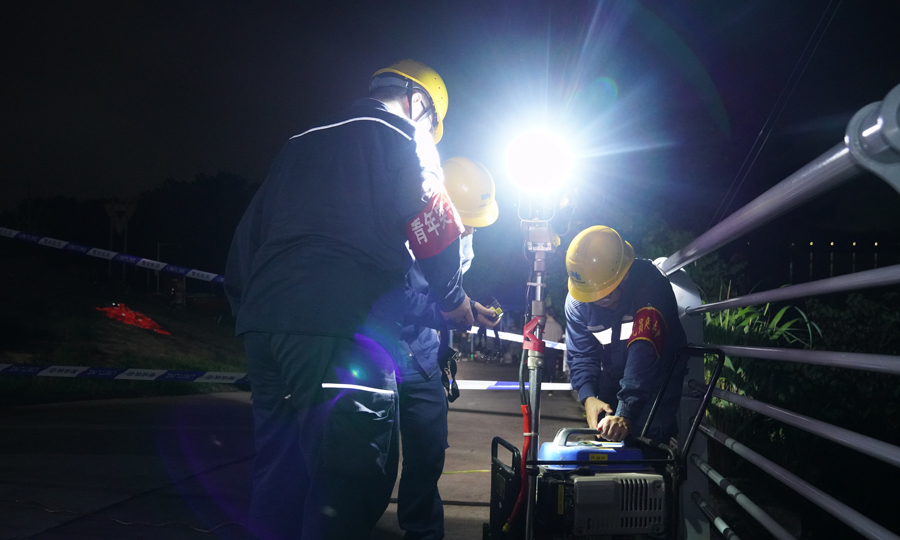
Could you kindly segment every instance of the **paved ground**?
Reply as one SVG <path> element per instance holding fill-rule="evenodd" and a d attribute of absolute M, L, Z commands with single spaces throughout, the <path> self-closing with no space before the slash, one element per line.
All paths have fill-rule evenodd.
<path fill-rule="evenodd" d="M 252 455 L 252 423 L 248 392 L 197 396 L 67 403 L 0 410 L 0 539 L 74 540 L 106 538 L 156 540 L 215 538 L 241 540 L 250 538 L 242 526 L 248 506 Z M 521 447 L 522 427 L 517 391 L 464 391 L 449 412 L 450 446 L 440 487 L 445 503 L 447 539 L 480 539 L 482 524 L 488 517 L 490 441 L 496 434 Z M 542 440 L 549 440 L 560 427 L 583 424 L 580 408 L 566 392 L 544 393 L 542 405 Z M 517 367 L 461 363 L 460 380 L 516 380 Z M 378 540 L 402 539 L 402 534 L 396 524 L 396 505 L 391 505 L 379 524 L 375 536 Z"/>

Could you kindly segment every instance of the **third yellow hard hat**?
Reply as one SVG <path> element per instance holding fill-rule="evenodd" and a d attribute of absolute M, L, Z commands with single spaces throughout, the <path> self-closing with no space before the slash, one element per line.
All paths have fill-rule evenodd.
<path fill-rule="evenodd" d="M 621 283 L 635 259 L 633 247 L 627 242 L 613 229 L 605 226 L 594 226 L 581 231 L 572 241 L 566 253 L 566 266 L 569 278 L 568 286 L 571 296 L 581 302 L 594 302 L 607 296 Z"/>
<path fill-rule="evenodd" d="M 448 108 L 448 93 L 443 80 L 437 72 L 423 63 L 409 59 L 404 59 L 390 66 L 377 71 L 373 74 L 372 80 L 389 72 L 410 80 L 427 92 L 435 108 L 437 123 L 434 127 L 433 139 L 436 145 L 440 140 L 443 132 L 443 124 Z"/>
<path fill-rule="evenodd" d="M 444 184 L 451 200 L 458 211 L 464 225 L 471 227 L 485 227 L 495 222 L 499 212 L 495 197 L 495 184 L 489 171 L 481 164 L 463 157 L 453 157 L 448 159 L 442 164 L 444 175 Z"/>

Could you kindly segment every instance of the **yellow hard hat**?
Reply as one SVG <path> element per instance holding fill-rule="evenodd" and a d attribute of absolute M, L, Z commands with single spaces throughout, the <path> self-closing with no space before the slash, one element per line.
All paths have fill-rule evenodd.
<path fill-rule="evenodd" d="M 568 284 L 569 291 L 573 298 L 581 302 L 594 302 L 607 296 L 621 283 L 634 261 L 634 251 L 631 245 L 627 242 L 613 229 L 605 226 L 593 226 L 582 231 L 573 239 L 566 253 L 566 266 L 569 277 Z"/>
<path fill-rule="evenodd" d="M 453 157 L 446 160 L 442 165 L 444 176 L 444 184 L 451 200 L 458 211 L 464 225 L 471 227 L 487 227 L 496 221 L 499 212 L 495 197 L 495 184 L 490 172 L 481 164 L 463 157 Z"/>
<path fill-rule="evenodd" d="M 443 80 L 437 72 L 420 62 L 406 58 L 386 68 L 377 71 L 372 75 L 372 80 L 387 73 L 392 73 L 406 79 L 410 80 L 416 85 L 422 88 L 429 96 L 435 108 L 436 120 L 433 137 L 435 145 L 441 140 L 443 131 L 443 122 L 448 109 L 448 93 Z"/>

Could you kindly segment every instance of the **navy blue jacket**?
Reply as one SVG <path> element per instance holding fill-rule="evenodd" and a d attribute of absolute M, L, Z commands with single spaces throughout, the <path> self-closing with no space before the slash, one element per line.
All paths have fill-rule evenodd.
<path fill-rule="evenodd" d="M 439 373 L 438 356 L 440 342 L 436 330 L 448 331 L 433 298 L 429 295 L 429 285 L 418 266 L 415 262 L 407 276 L 407 303 L 404 324 L 401 334 L 401 351 L 413 358 L 415 365 L 405 363 L 401 365 L 401 378 L 409 374 L 404 372 L 405 369 L 418 369 L 430 379 Z M 470 267 L 474 254 L 472 247 L 473 235 L 460 239 L 460 260 L 463 273 Z"/>
<path fill-rule="evenodd" d="M 622 296 L 615 309 L 603 308 L 592 303 L 582 303 L 568 295 L 565 306 L 567 322 L 566 335 L 567 357 L 572 385 L 582 402 L 588 397 L 597 397 L 614 407 L 616 415 L 638 422 L 644 419 L 672 361 L 679 362 L 668 386 L 664 402 L 677 410 L 687 358 L 678 356 L 678 351 L 686 345 L 686 337 L 678 317 L 677 303 L 670 282 L 650 260 L 636 259 L 629 270 L 627 277 L 620 285 Z M 660 411 L 668 417 L 666 421 L 674 421 L 675 410 Z M 623 322 L 627 330 L 629 323 L 634 326 L 631 331 L 622 332 Z"/>
<path fill-rule="evenodd" d="M 405 277 L 412 261 L 405 242 L 410 238 L 446 248 L 418 261 L 430 285 L 432 294 L 440 308 L 448 312 L 460 304 L 464 297 L 459 260 L 459 239 L 451 219 L 455 209 L 435 221 L 435 213 L 422 214 L 437 201 L 445 200 L 438 154 L 429 136 L 418 135 L 413 123 L 388 111 L 381 102 L 364 98 L 336 117 L 289 140 L 274 161 L 270 173 L 254 197 L 235 232 L 226 268 L 225 289 L 236 317 L 236 334 L 252 331 L 352 337 L 363 326 L 389 340 L 398 338 L 405 305 Z M 411 222 L 418 226 L 415 238 L 410 233 Z"/>

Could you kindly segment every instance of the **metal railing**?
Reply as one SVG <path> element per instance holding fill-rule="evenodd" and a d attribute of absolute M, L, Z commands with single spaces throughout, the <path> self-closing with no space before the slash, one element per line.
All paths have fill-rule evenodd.
<path fill-rule="evenodd" d="M 685 266 L 756 229 L 770 221 L 867 171 L 876 174 L 900 193 L 900 84 L 881 101 L 868 105 L 856 113 L 848 125 L 843 141 L 767 191 L 662 262 L 659 267 L 670 277 Z M 900 539 L 899 536 L 723 433 L 707 425 L 701 425 L 700 430 L 707 436 L 760 468 L 850 527 L 867 539 Z M 818 295 L 900 284 L 900 264 L 887 267 L 770 290 L 703 305 L 680 306 L 688 316 Z M 714 396 L 740 407 L 782 422 L 900 468 L 900 447 L 747 397 L 717 389 Z M 900 376 L 900 356 L 756 347 L 715 345 L 718 349 L 731 356 L 819 365 Z M 690 461 L 777 539 L 795 538 L 700 457 L 694 454 Z M 691 498 L 714 526 L 726 537 L 735 538 L 735 533 L 712 509 L 699 493 L 693 492 Z M 700 389 L 699 383 L 691 380 L 690 387 Z"/>

